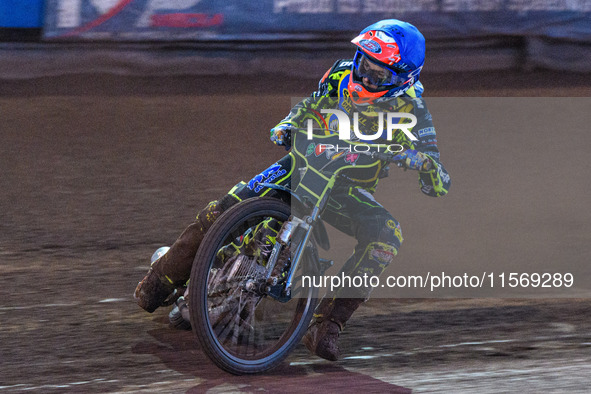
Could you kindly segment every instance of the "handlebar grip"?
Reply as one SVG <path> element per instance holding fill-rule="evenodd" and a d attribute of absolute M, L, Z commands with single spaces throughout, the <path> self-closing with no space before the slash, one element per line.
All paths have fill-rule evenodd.
<path fill-rule="evenodd" d="M 373 158 L 376 158 L 380 160 L 392 163 L 396 161 L 393 159 L 396 154 L 392 152 L 387 153 L 385 152 L 373 152 L 372 155 Z"/>

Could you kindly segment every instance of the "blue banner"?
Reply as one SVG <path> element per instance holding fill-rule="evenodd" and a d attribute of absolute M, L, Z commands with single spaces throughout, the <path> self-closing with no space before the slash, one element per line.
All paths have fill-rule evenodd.
<path fill-rule="evenodd" d="M 0 3 L 0 28 L 41 28 L 43 21 L 43 6 L 44 0 L 2 0 Z"/>
<path fill-rule="evenodd" d="M 48 0 L 46 4 L 46 18 L 43 36 L 48 39 L 93 39 L 120 41 L 151 40 L 234 40 L 312 39 L 316 37 L 325 37 L 327 33 L 345 33 L 351 35 L 377 20 L 389 18 L 401 19 L 415 24 L 427 38 L 475 38 L 492 35 L 532 36 L 581 41 L 591 41 L 591 0 L 415 0 L 411 2 L 404 0 L 261 0 L 255 1 L 231 0 Z"/>

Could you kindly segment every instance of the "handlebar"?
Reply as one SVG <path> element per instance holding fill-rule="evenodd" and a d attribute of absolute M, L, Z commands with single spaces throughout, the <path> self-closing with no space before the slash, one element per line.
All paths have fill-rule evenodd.
<path fill-rule="evenodd" d="M 399 152 L 367 152 L 372 158 L 391 163 L 395 163 L 399 160 L 394 160 L 394 158 Z"/>

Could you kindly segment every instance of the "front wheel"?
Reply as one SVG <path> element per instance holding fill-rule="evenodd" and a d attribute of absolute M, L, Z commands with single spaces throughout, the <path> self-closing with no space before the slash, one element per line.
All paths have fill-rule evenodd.
<path fill-rule="evenodd" d="M 202 242 L 193 264 L 189 293 L 190 297 L 189 308 L 193 330 L 207 356 L 219 367 L 233 374 L 247 374 L 263 372 L 277 366 L 300 342 L 311 319 L 317 301 L 315 289 L 293 289 L 294 298 L 282 303 L 259 291 L 254 291 L 245 284 L 259 283 L 269 274 L 259 256 L 265 250 L 237 247 L 254 228 L 258 228 L 260 224 L 273 219 L 281 223 L 289 219 L 291 210 L 289 205 L 278 199 L 258 197 L 243 201 L 222 214 L 211 227 Z M 289 253 L 283 253 L 284 259 L 278 261 L 275 270 L 289 267 Z M 303 265 L 313 264 L 309 255 L 304 257 Z M 237 252 L 230 256 L 221 252 L 229 249 Z"/>

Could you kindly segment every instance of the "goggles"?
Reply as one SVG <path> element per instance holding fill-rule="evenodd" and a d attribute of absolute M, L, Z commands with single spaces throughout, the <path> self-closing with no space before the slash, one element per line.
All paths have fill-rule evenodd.
<path fill-rule="evenodd" d="M 367 77 L 368 83 L 377 87 L 371 88 L 364 84 L 365 88 L 371 91 L 378 91 L 387 90 L 401 86 L 410 79 L 409 72 L 398 68 L 394 68 L 386 67 L 373 61 L 359 49 L 356 53 L 353 64 L 353 73 L 358 82 L 363 83 L 363 79 Z"/>

